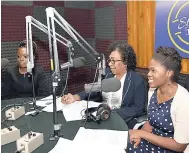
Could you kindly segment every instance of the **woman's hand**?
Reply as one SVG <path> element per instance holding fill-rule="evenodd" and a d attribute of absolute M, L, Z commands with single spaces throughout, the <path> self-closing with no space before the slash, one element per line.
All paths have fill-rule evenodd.
<path fill-rule="evenodd" d="M 141 138 L 135 138 L 137 139 L 133 139 L 131 143 L 135 143 L 133 144 L 135 149 L 136 148 L 137 148 L 141 141 Z"/>
<path fill-rule="evenodd" d="M 80 97 L 77 95 L 72 95 L 71 93 L 67 93 L 69 94 L 63 96 L 62 99 L 61 103 L 62 102 L 64 104 L 69 104 L 74 102 L 80 100 Z"/>
<path fill-rule="evenodd" d="M 146 121 L 143 126 L 142 129 L 143 130 L 148 132 L 151 133 L 153 128 L 150 124 L 149 121 Z"/>
<path fill-rule="evenodd" d="M 144 133 L 145 135 L 145 131 L 139 130 L 129 130 L 130 140 L 131 143 L 135 142 L 134 143 L 134 147 L 136 147 L 140 144 L 141 140 L 141 139 L 143 136 Z"/>

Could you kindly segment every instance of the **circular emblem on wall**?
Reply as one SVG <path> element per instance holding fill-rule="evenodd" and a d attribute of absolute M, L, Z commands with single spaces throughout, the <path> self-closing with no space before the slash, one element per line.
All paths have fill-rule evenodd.
<path fill-rule="evenodd" d="M 168 16 L 167 24 L 167 28 L 170 39 L 175 46 L 181 51 L 185 53 L 189 54 L 189 1 L 176 1 L 171 8 L 171 9 Z"/>

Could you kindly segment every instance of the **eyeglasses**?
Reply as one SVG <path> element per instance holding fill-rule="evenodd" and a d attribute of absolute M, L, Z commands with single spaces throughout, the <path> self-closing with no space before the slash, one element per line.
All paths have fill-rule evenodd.
<path fill-rule="evenodd" d="M 119 61 L 123 61 L 122 60 L 118 60 L 108 59 L 107 62 L 110 63 L 111 61 L 111 64 L 114 64 Z"/>

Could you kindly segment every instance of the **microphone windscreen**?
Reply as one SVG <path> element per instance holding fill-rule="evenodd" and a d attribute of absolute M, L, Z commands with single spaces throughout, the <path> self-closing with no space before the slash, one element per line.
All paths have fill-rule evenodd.
<path fill-rule="evenodd" d="M 73 61 L 73 67 L 76 68 L 81 67 L 85 65 L 86 61 L 84 57 L 77 57 L 79 58 L 74 58 Z"/>
<path fill-rule="evenodd" d="M 102 91 L 105 92 L 114 92 L 118 91 L 121 87 L 121 83 L 119 79 L 118 81 L 118 79 L 113 77 L 113 78 L 106 79 L 102 80 L 102 85 L 101 83 L 102 89 Z"/>
<path fill-rule="evenodd" d="M 8 66 L 9 62 L 10 61 L 6 58 L 1 58 L 1 70 Z"/>

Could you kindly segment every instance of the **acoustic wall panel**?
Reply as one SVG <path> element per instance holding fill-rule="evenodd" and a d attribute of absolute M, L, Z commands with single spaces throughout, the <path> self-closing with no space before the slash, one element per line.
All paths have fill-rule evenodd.
<path fill-rule="evenodd" d="M 90 54 L 87 53 L 78 43 L 73 40 L 72 39 L 72 43 L 74 47 L 73 54 L 74 52 L 74 58 L 80 57 L 84 57 L 86 60 L 86 66 L 90 66 L 94 65 L 94 60 L 92 56 L 96 57 L 94 56 L 95 54 L 96 53 L 92 53 L 94 52 L 84 43 L 80 41 L 80 42 L 87 50 Z M 85 39 L 90 46 L 94 49 L 95 49 L 95 39 L 93 38 L 88 38 L 86 39 Z M 68 47 L 67 49 L 67 54 L 68 52 Z"/>
<path fill-rule="evenodd" d="M 96 50 L 101 53 L 104 53 L 106 58 L 107 59 L 108 59 L 110 52 L 109 54 L 108 49 L 109 45 L 115 40 L 110 40 L 96 39 Z"/>
<path fill-rule="evenodd" d="M 112 7 L 106 7 L 104 8 L 96 8 L 95 11 L 95 28 L 96 38 L 99 39 L 114 39 L 114 8 Z"/>
<path fill-rule="evenodd" d="M 119 5 L 124 6 L 126 9 L 126 1 L 113 1 L 114 5 L 113 3 L 114 6 Z"/>
<path fill-rule="evenodd" d="M 1 1 L 1 5 L 11 5 L 24 6 L 33 6 L 33 1 Z"/>
<path fill-rule="evenodd" d="M 84 68 L 72 69 L 70 71 L 70 76 L 72 77 L 69 77 L 68 84 L 68 91 L 72 91 L 72 93 L 75 93 L 73 94 L 80 92 L 84 90 L 84 84 L 89 83 L 91 83 L 92 82 L 94 77 L 94 73 L 93 69 L 92 69 L 89 67 L 82 67 Z"/>
<path fill-rule="evenodd" d="M 35 61 L 36 59 L 36 63 L 41 65 L 45 70 L 49 71 L 50 69 L 50 57 L 48 45 L 48 42 L 47 42 L 36 40 L 35 41 L 37 45 L 37 49 L 36 56 L 37 54 Z"/>
<path fill-rule="evenodd" d="M 2 42 L 11 41 L 20 41 L 26 38 L 26 22 L 25 17 L 28 15 L 33 15 L 32 7 L 30 6 L 3 6 L 2 9 L 2 19 L 1 17 L 2 28 L 1 33 L 2 31 Z"/>
<path fill-rule="evenodd" d="M 94 1 L 90 1 L 86 2 L 87 1 L 65 1 L 65 8 L 75 8 L 90 9 L 94 9 Z"/>
<path fill-rule="evenodd" d="M 126 6 L 124 5 L 118 5 L 114 6 L 114 26 L 115 30 L 114 28 L 115 34 L 115 40 L 127 40 L 127 30 L 126 32 L 127 27 L 126 12 Z"/>
<path fill-rule="evenodd" d="M 94 38 L 95 33 L 94 32 L 94 11 L 89 9 L 85 9 L 69 8 L 65 8 L 65 18 L 68 23 L 83 37 L 86 38 Z"/>
<path fill-rule="evenodd" d="M 41 7 L 34 7 L 33 12 L 34 10 L 34 15 L 33 17 L 40 22 L 46 26 L 47 26 L 46 10 L 47 7 L 39 6 Z M 33 26 L 33 35 L 35 38 L 36 39 L 41 40 L 48 41 L 48 35 L 42 31 L 37 28 Z M 60 34 L 60 35 L 64 36 L 64 30 L 55 22 L 54 21 L 55 25 L 55 29 L 56 33 Z M 64 16 L 64 9 L 61 7 L 54 7 L 58 13 L 62 16 Z"/>
<path fill-rule="evenodd" d="M 38 40 L 34 41 L 36 42 L 38 47 L 37 52 L 37 56 L 36 63 L 37 63 L 43 66 L 44 69 L 48 71 L 51 70 L 50 63 L 50 58 L 49 43 L 45 41 Z M 63 63 L 66 61 L 67 61 L 67 55 L 65 47 L 61 45 L 58 42 L 57 44 L 57 48 L 59 59 L 60 61 L 58 62 Z"/>
<path fill-rule="evenodd" d="M 1 42 L 1 57 L 6 58 L 9 60 L 9 66 L 13 66 L 17 64 L 17 49 L 21 41 L 13 41 L 9 42 Z"/>
<path fill-rule="evenodd" d="M 106 7 L 113 6 L 114 2 L 112 1 L 95 1 L 95 8 L 102 8 Z"/>
<path fill-rule="evenodd" d="M 35 1 L 33 2 L 34 6 L 39 6 L 52 7 L 64 7 L 64 3 L 66 2 L 63 1 Z"/>

